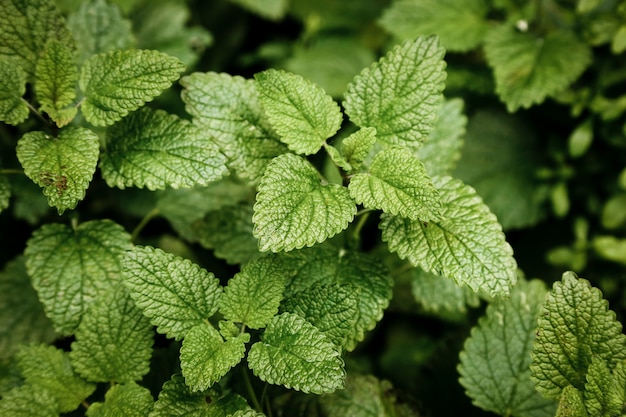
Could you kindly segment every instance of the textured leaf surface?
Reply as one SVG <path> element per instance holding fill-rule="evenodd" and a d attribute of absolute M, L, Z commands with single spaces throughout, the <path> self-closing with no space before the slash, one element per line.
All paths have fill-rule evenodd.
<path fill-rule="evenodd" d="M 582 392 L 573 386 L 569 385 L 564 388 L 562 396 L 560 398 L 559 403 L 555 417 L 588 417 L 588 413 L 586 411 L 582 396 Z"/>
<path fill-rule="evenodd" d="M 444 50 L 439 44 L 437 38 L 431 36 L 405 42 L 395 47 L 376 63 L 362 71 L 348 87 L 345 97 L 344 107 L 351 121 L 362 127 L 375 127 L 378 139 L 385 143 L 416 147 L 426 139 L 436 120 L 443 98 L 442 92 L 444 88 L 445 74 Z"/>
<path fill-rule="evenodd" d="M 71 366 L 68 354 L 52 346 L 38 345 L 24 347 L 17 353 L 16 358 L 21 373 L 25 379 L 26 383 L 46 389 L 55 399 L 60 412 L 65 413 L 77 409 L 84 400 L 95 391 L 96 386 L 85 381 L 75 373 Z"/>
<path fill-rule="evenodd" d="M 52 0 L 1 0 L 0 5 L 0 50 L 0 59 L 5 58 L 13 59 L 28 75 L 31 80 L 34 78 L 37 62 L 46 42 L 56 40 L 66 45 L 73 45 L 74 41 L 70 33 L 65 26 L 64 19 Z"/>
<path fill-rule="evenodd" d="M 461 152 L 464 142 L 463 138 L 467 122 L 467 119 L 463 113 L 463 101 L 460 99 L 452 99 L 446 101 L 439 112 L 439 116 L 435 125 L 428 138 L 420 148 L 416 152 L 416 156 L 421 160 L 425 167 L 427 172 L 431 177 L 438 176 L 451 175 L 458 161 L 461 157 Z"/>
<path fill-rule="evenodd" d="M 52 321 L 56 330 L 62 334 L 72 334 L 80 322 L 85 311 L 91 303 L 119 281 L 120 277 L 120 257 L 125 250 L 130 249 L 130 235 L 126 233 L 122 227 L 108 220 L 97 220 L 81 224 L 73 230 L 61 224 L 48 224 L 33 233 L 25 249 L 27 271 L 32 278 L 32 284 L 38 293 L 47 315 Z M 65 297 L 58 297 L 58 293 L 63 293 Z"/>
<path fill-rule="evenodd" d="M 530 282 L 520 281 L 514 288 L 508 300 L 497 300 L 490 304 L 485 314 L 466 341 L 460 356 L 460 382 L 465 388 L 467 394 L 478 407 L 502 415 L 508 414 L 523 417 L 554 416 L 557 403 L 543 398 L 535 391 L 533 383 L 530 378 L 530 355 L 535 337 L 535 330 L 538 316 L 547 291 L 542 281 L 535 280 Z"/>
<path fill-rule="evenodd" d="M 134 43 L 134 39 L 131 29 L 131 22 L 123 17 L 119 7 L 104 0 L 83 1 L 76 11 L 70 14 L 67 20 L 67 26 L 76 41 L 78 59 L 81 64 L 96 54 L 104 53 L 115 50 L 123 50 L 132 47 Z"/>
<path fill-rule="evenodd" d="M 339 346 L 348 347 L 352 345 L 351 339 L 359 316 L 359 298 L 360 292 L 359 287 L 349 284 L 331 284 L 329 285 L 314 285 L 295 294 L 284 302 L 282 306 L 283 310 L 297 314 L 307 320 L 327 336 L 330 341 Z"/>
<path fill-rule="evenodd" d="M 54 341 L 55 335 L 51 322 L 44 313 L 43 306 L 39 300 L 36 292 L 32 287 L 29 275 L 26 271 L 24 258 L 20 257 L 6 264 L 5 268 L 0 274 L 0 358 L 6 358 L 11 357 L 22 343 L 48 343 Z"/>
<path fill-rule="evenodd" d="M 605 361 L 610 370 L 621 360 L 626 359 L 626 336 L 622 332 L 622 326 L 616 319 L 614 312 L 608 309 L 608 304 L 598 289 L 592 287 L 587 280 L 579 279 L 573 272 L 566 272 L 560 281 L 554 283 L 552 292 L 548 295 L 540 316 L 535 344 L 532 352 L 531 375 L 538 391 L 547 398 L 558 399 L 566 386 L 571 385 L 584 392 L 588 369 L 594 356 Z"/>
<path fill-rule="evenodd" d="M 148 417 L 221 417 L 235 412 L 238 410 L 248 408 L 246 400 L 236 394 L 230 394 L 222 397 L 212 390 L 197 392 L 192 392 L 186 384 L 182 375 L 178 374 L 174 374 L 171 379 L 164 384 L 152 411 Z"/>
<path fill-rule="evenodd" d="M 625 385 L 619 386 L 613 376 L 605 361 L 595 356 L 589 366 L 586 378 L 585 390 L 583 396 L 586 409 L 590 417 L 611 416 L 620 416 L 624 402 L 624 395 Z"/>
<path fill-rule="evenodd" d="M 157 328 L 158 332 L 173 338 L 180 339 L 193 327 L 204 322 L 217 311 L 219 298 L 222 292 L 219 281 L 214 275 L 188 260 L 165 252 L 157 248 L 137 246 L 126 253 L 122 260 L 122 272 L 125 285 L 129 288 L 131 296 L 136 304 Z"/>
<path fill-rule="evenodd" d="M 540 159 L 541 149 L 535 140 L 536 134 L 528 129 L 520 119 L 502 112 L 478 111 L 470 120 L 461 159 L 454 172 L 454 176 L 466 182 L 474 188 L 497 217 L 505 230 L 535 225 L 544 215 L 542 204 L 546 197 L 546 189 L 535 179 L 541 163 Z"/>
<path fill-rule="evenodd" d="M 180 357 L 182 370 L 185 380 L 191 391 L 204 391 L 220 380 L 229 370 L 240 362 L 245 353 L 245 344 L 249 342 L 250 336 L 247 332 L 234 337 L 230 337 L 224 340 L 218 331 L 209 324 L 203 323 L 192 328 L 186 335 L 183 341 Z"/>
<path fill-rule="evenodd" d="M 358 169 L 366 159 L 376 141 L 376 130 L 373 128 L 362 128 L 349 136 L 342 141 L 341 151 L 347 161 L 354 170 Z"/>
<path fill-rule="evenodd" d="M 224 288 L 224 294 L 220 301 L 220 311 L 226 319 L 243 324 L 253 329 L 265 327 L 272 317 L 278 313 L 278 308 L 283 296 L 286 278 L 280 268 L 276 268 L 274 258 L 270 257 L 265 257 L 254 260 L 243 266 L 242 270 L 228 281 L 228 285 Z"/>
<path fill-rule="evenodd" d="M 283 154 L 275 159 L 269 164 L 258 188 L 257 200 L 254 206 L 254 234 L 259 240 L 260 251 L 286 251 L 313 245 L 335 235 L 345 229 L 352 220 L 356 212 L 356 206 L 349 194 L 348 189 L 336 184 L 324 184 L 317 170 L 304 158 L 291 154 Z"/>
<path fill-rule="evenodd" d="M 579 41 L 573 33 L 568 31 L 555 31 L 542 38 L 537 37 L 529 33 L 521 33 L 510 27 L 505 25 L 490 32 L 485 42 L 485 51 L 489 65 L 493 68 L 496 82 L 496 91 L 510 112 L 543 102 L 545 98 L 561 91 L 577 79 L 591 62 L 592 58 L 589 47 Z"/>
<path fill-rule="evenodd" d="M 35 91 L 42 110 L 48 114 L 59 128 L 67 124 L 75 117 L 77 111 L 77 107 L 64 108 L 72 103 L 76 95 L 76 85 L 78 74 L 74 60 L 73 51 L 70 47 L 52 39 L 46 44 L 43 52 L 37 63 L 35 85 Z"/>
<path fill-rule="evenodd" d="M 336 133 L 341 126 L 342 116 L 339 107 L 335 101 L 318 86 L 298 75 L 280 70 L 271 69 L 255 74 L 258 90 L 263 108 L 272 126 L 280 136 L 281 140 L 288 145 L 290 149 L 299 154 L 314 154 L 319 150 L 325 141 Z"/>
<path fill-rule="evenodd" d="M 466 313 L 467 306 L 477 307 L 480 302 L 478 295 L 465 286 L 460 286 L 452 280 L 444 276 L 426 272 L 419 268 L 414 268 L 411 278 L 411 288 L 415 301 L 425 310 L 429 312 L 438 313 L 457 312 Z"/>
<path fill-rule="evenodd" d="M 390 388 L 371 375 L 365 375 L 353 374 L 346 377 L 346 388 L 335 392 L 331 394 L 320 397 L 320 402 L 323 410 L 328 417 L 341 417 L 345 416 L 358 417 L 382 417 L 388 415 L 385 398 L 388 394 L 385 392 Z"/>
<path fill-rule="evenodd" d="M 387 9 L 381 18 L 380 22 L 385 29 L 397 37 L 403 39 L 413 39 L 420 35 L 429 35 L 434 34 L 439 36 L 444 47 L 449 51 L 466 51 L 476 47 L 482 42 L 490 27 L 486 17 L 490 7 L 485 0 L 401 0 L 393 3 L 391 7 Z"/>
<path fill-rule="evenodd" d="M 187 121 L 163 111 L 144 108 L 129 116 L 108 130 L 106 151 L 102 156 L 100 167 L 104 178 L 111 187 L 116 186 L 122 188 L 130 186 L 145 187 L 152 190 L 170 187 L 176 188 L 207 184 L 217 180 L 227 174 L 226 159 L 208 134 Z"/>
<path fill-rule="evenodd" d="M 303 318 L 297 315 L 289 313 L 284 313 L 271 320 L 264 333 L 261 341 L 254 344 L 248 354 L 248 362 L 255 375 L 266 382 L 309 393 L 319 394 L 333 391 L 342 388 L 345 375 L 344 364 L 337 347 L 327 339 L 324 334 Z"/>
<path fill-rule="evenodd" d="M 27 384 L 11 390 L 4 395 L 0 401 L 0 415 L 4 416 L 19 417 L 59 417 L 59 411 L 54 396 L 44 388 Z"/>
<path fill-rule="evenodd" d="M 75 334 L 76 341 L 72 343 L 70 357 L 75 370 L 89 381 L 100 382 L 127 382 L 140 380 L 149 370 L 149 363 L 152 353 L 153 333 L 151 323 L 134 304 L 125 287 L 120 284 L 115 288 L 111 289 L 99 297 L 90 307 L 85 314 L 82 321 Z"/>
<path fill-rule="evenodd" d="M 29 132 L 19 139 L 17 147 L 17 156 L 27 176 L 43 189 L 43 193 L 48 199 L 49 204 L 57 208 L 60 215 L 67 209 L 74 209 L 80 200 L 84 199 L 86 191 L 95 171 L 99 153 L 99 143 L 97 135 L 90 130 L 78 127 L 71 127 L 60 131 L 59 137 L 53 137 L 43 132 Z"/>
<path fill-rule="evenodd" d="M 430 221 L 438 220 L 441 204 L 438 193 L 427 174 L 423 164 L 407 148 L 390 147 L 379 152 L 373 160 L 367 173 L 356 174 L 350 181 L 349 188 L 352 197 L 366 208 L 381 209 L 383 212 L 415 220 Z"/>
<path fill-rule="evenodd" d="M 27 119 L 29 114 L 29 110 L 27 104 L 22 98 L 26 91 L 26 86 L 27 74 L 20 67 L 5 59 L 0 59 L 0 121 L 13 125 L 17 125 Z"/>
<path fill-rule="evenodd" d="M 380 225 L 383 240 L 387 242 L 391 251 L 426 271 L 442 275 L 455 280 L 459 285 L 464 284 L 476 291 L 483 290 L 493 296 L 506 295 L 517 279 L 516 271 L 517 267 L 511 247 L 506 241 L 500 225 L 495 217 L 472 188 L 450 177 L 438 177 L 432 181 L 439 191 L 443 206 L 441 214 L 442 221 L 426 223 L 385 215 Z"/>
<path fill-rule="evenodd" d="M 105 401 L 102 403 L 98 402 L 92 403 L 86 413 L 86 417 L 117 417 L 121 416 L 128 417 L 147 417 L 153 405 L 153 399 L 149 390 L 134 383 L 120 384 L 112 386 L 105 395 Z"/>
<path fill-rule="evenodd" d="M 184 67 L 178 59 L 154 50 L 128 50 L 124 51 L 114 51 L 93 56 L 82 66 L 79 81 L 80 89 L 85 93 L 85 99 L 82 103 L 82 109 L 85 119 L 90 123 L 97 126 L 108 126 L 121 119 L 157 96 L 178 78 Z"/>
<path fill-rule="evenodd" d="M 272 158 L 283 153 L 288 149 L 279 141 L 262 111 L 258 93 L 253 80 L 247 80 L 238 76 L 209 72 L 207 73 L 195 73 L 182 78 L 180 83 L 184 88 L 181 94 L 186 110 L 193 118 L 193 123 L 211 132 L 216 138 L 221 150 L 229 158 L 229 166 L 241 177 L 255 184 L 259 181 Z"/>

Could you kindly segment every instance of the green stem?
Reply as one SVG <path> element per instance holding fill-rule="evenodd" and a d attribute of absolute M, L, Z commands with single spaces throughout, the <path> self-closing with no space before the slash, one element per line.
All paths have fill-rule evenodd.
<path fill-rule="evenodd" d="M 241 367 L 242 371 L 245 385 L 250 397 L 254 407 L 258 412 L 262 412 L 262 407 L 255 393 L 250 379 L 246 367 Z"/>
<path fill-rule="evenodd" d="M 46 125 L 49 125 L 50 123 L 49 121 L 45 119 L 42 115 L 36 108 L 32 106 L 33 105 L 23 98 L 22 99 L 22 100 L 27 106 L 36 116 L 38 118 Z"/>
<path fill-rule="evenodd" d="M 373 209 L 364 209 L 360 211 L 355 215 L 360 218 L 351 232 L 351 239 L 358 242 L 360 239 L 360 234 L 366 222 L 369 217 L 370 213 L 374 211 Z"/>
<path fill-rule="evenodd" d="M 24 171 L 20 169 L 12 169 L 6 168 L 8 169 L 0 169 L 0 174 L 4 175 L 13 174 L 24 175 Z"/>
<path fill-rule="evenodd" d="M 135 228 L 132 233 L 131 238 L 131 242 L 135 242 L 141 232 L 148 222 L 160 214 L 160 210 L 156 207 L 147 213 L 141 221 Z"/>

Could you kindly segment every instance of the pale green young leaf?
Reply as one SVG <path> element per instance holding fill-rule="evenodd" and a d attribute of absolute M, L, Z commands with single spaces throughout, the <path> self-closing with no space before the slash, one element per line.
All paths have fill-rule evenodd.
<path fill-rule="evenodd" d="M 388 395 L 388 387 L 372 375 L 349 374 L 346 378 L 344 390 L 339 390 L 333 393 L 321 396 L 319 400 L 326 417 L 379 417 L 388 416 L 388 410 L 385 403 Z"/>
<path fill-rule="evenodd" d="M 99 153 L 99 141 L 97 135 L 90 130 L 79 127 L 71 127 L 60 131 L 58 137 L 53 137 L 43 132 L 31 132 L 27 133 L 19 139 L 16 150 L 18 158 L 27 176 L 42 188 L 50 206 L 56 207 L 60 215 L 67 209 L 74 209 L 85 196 L 87 189 L 95 171 Z"/>
<path fill-rule="evenodd" d="M 35 91 L 42 110 L 48 114 L 58 127 L 66 126 L 73 119 L 77 112 L 76 106 L 68 107 L 76 97 L 76 85 L 78 74 L 73 55 L 75 51 L 67 45 L 55 40 L 47 42 L 37 63 L 35 78 Z"/>
<path fill-rule="evenodd" d="M 147 417 L 151 410 L 154 402 L 151 394 L 149 390 L 133 382 L 129 382 L 125 384 L 118 384 L 113 386 L 106 392 L 104 402 L 95 402 L 90 405 L 86 413 L 86 417 Z"/>
<path fill-rule="evenodd" d="M 251 348 L 248 354 L 248 364 L 256 376 L 267 383 L 280 385 L 300 391 L 317 394 L 332 392 L 343 387 L 345 375 L 344 364 L 338 348 L 319 330 L 300 316 L 290 313 L 284 313 L 273 318 L 268 325 L 260 342 L 255 343 Z"/>
<path fill-rule="evenodd" d="M 609 310 L 607 301 L 602 298 L 602 293 L 585 279 L 579 279 L 573 272 L 565 272 L 561 280 L 554 283 L 552 292 L 548 294 L 538 323 L 537 336 L 532 353 L 531 376 L 539 392 L 547 398 L 559 399 L 564 388 L 571 385 L 581 391 L 585 390 L 587 372 L 594 358 L 605 361 L 609 369 L 613 369 L 618 362 L 626 358 L 626 336 L 622 332 L 622 328 L 613 311 Z"/>
<path fill-rule="evenodd" d="M 96 126 L 106 126 L 114 123 L 153 99 L 170 86 L 173 81 L 177 80 L 185 68 L 178 59 L 155 50 L 117 50 L 110 52 L 95 55 L 83 64 L 79 78 L 79 86 L 85 95 L 85 99 L 82 103 L 82 111 L 85 118 L 88 122 Z"/>
<path fill-rule="evenodd" d="M 414 268 L 411 275 L 411 288 L 414 299 L 425 311 L 435 313 L 444 313 L 459 312 L 465 314 L 468 306 L 477 307 L 480 302 L 478 295 L 466 286 L 460 286 L 452 280 L 447 277 L 427 272 L 420 268 Z"/>
<path fill-rule="evenodd" d="M 283 18 L 287 11 L 289 3 L 289 0 L 232 0 L 230 1 L 241 6 L 265 18 L 276 20 Z"/>
<path fill-rule="evenodd" d="M 56 336 L 50 321 L 44 312 L 43 306 L 39 300 L 36 292 L 31 285 L 30 278 L 26 270 L 24 257 L 20 257 L 8 263 L 0 274 L 0 358 L 7 358 L 12 356 L 22 343 L 51 343 Z"/>
<path fill-rule="evenodd" d="M 72 334 L 80 322 L 89 305 L 120 281 L 120 256 L 131 247 L 130 236 L 122 227 L 108 220 L 94 220 L 82 224 L 73 229 L 60 224 L 47 224 L 34 232 L 28 242 L 25 252 L 27 269 L 47 315 L 53 323 L 56 331 L 65 335 Z M 59 297 L 59 292 L 65 296 Z"/>
<path fill-rule="evenodd" d="M 196 392 L 191 391 L 185 383 L 183 375 L 175 374 L 165 383 L 151 412 L 148 417 L 221 417 L 249 408 L 248 404 L 244 398 L 236 394 L 228 394 L 224 397 L 216 390 L 211 390 Z"/>
<path fill-rule="evenodd" d="M 281 269 L 276 267 L 274 258 L 270 256 L 256 259 L 243 266 L 242 270 L 229 280 L 224 290 L 224 294 L 220 301 L 220 311 L 226 319 L 241 323 L 250 328 L 257 329 L 265 327 L 272 317 L 278 313 L 278 307 L 283 297 L 286 282 L 286 278 Z"/>
<path fill-rule="evenodd" d="M 530 378 L 530 355 L 535 337 L 537 319 L 547 291 L 543 282 L 536 280 L 531 282 L 521 281 L 513 288 L 509 299 L 496 300 L 488 306 L 485 316 L 479 320 L 478 325 L 472 329 L 471 335 L 466 341 L 460 356 L 460 364 L 458 368 L 460 375 L 460 382 L 475 405 L 485 410 L 502 415 L 507 414 L 522 417 L 554 416 L 557 403 L 543 398 L 534 390 L 534 385 Z"/>
<path fill-rule="evenodd" d="M 296 74 L 274 69 L 269 69 L 255 75 L 256 84 L 263 108 L 272 126 L 279 135 L 282 142 L 286 143 L 290 149 L 297 153 L 306 155 L 317 153 L 327 139 L 334 135 L 341 127 L 342 115 L 338 105 L 322 88 Z"/>
<path fill-rule="evenodd" d="M 193 327 L 204 322 L 217 312 L 219 299 L 222 293 L 222 289 L 217 278 L 212 274 L 190 261 L 166 252 L 157 248 L 136 246 L 122 257 L 122 275 L 132 297 L 136 304 L 157 328 L 158 332 L 179 340 Z"/>
<path fill-rule="evenodd" d="M 360 289 L 356 285 L 349 284 L 342 284 L 314 285 L 302 291 L 296 293 L 282 304 L 281 309 L 288 312 L 294 313 L 304 318 L 326 335 L 330 341 L 339 346 L 346 348 L 352 346 L 352 338 L 359 314 Z"/>
<path fill-rule="evenodd" d="M 4 416 L 19 417 L 59 417 L 60 412 L 55 398 L 49 391 L 42 387 L 26 384 L 8 391 L 0 400 L 0 415 Z"/>
<path fill-rule="evenodd" d="M 81 323 L 75 333 L 76 340 L 71 344 L 70 359 L 75 370 L 87 380 L 97 382 L 127 382 L 140 380 L 149 370 L 149 364 L 152 353 L 153 335 L 152 327 L 147 317 L 143 316 L 142 311 L 136 307 L 124 285 L 119 284 L 116 288 L 111 289 L 103 294 L 92 304 L 84 315 Z"/>
<path fill-rule="evenodd" d="M 341 148 L 341 152 L 350 165 L 353 170 L 359 169 L 372 149 L 376 141 L 376 129 L 365 127 L 353 133 L 342 141 Z"/>
<path fill-rule="evenodd" d="M 344 158 L 339 150 L 335 147 L 324 142 L 323 146 L 331 160 L 336 166 L 342 169 L 347 172 L 352 172 L 352 167 L 348 161 Z"/>
<path fill-rule="evenodd" d="M 109 186 L 123 188 L 133 186 L 152 190 L 170 187 L 177 188 L 208 184 L 221 178 L 227 174 L 226 159 L 207 132 L 200 129 L 189 122 L 175 115 L 169 114 L 162 110 L 155 110 L 145 107 L 108 129 L 106 151 L 102 154 L 100 166 L 104 178 Z"/>
<path fill-rule="evenodd" d="M 207 72 L 209 73 L 194 73 L 181 79 L 180 83 L 184 88 L 181 94 L 186 110 L 193 118 L 193 123 L 211 132 L 215 137 L 222 152 L 229 158 L 229 167 L 235 171 L 237 175 L 248 180 L 252 183 L 257 183 L 262 176 L 268 163 L 276 156 L 286 152 L 287 148 L 277 138 L 261 108 L 259 97 L 254 81 L 221 73 Z"/>
<path fill-rule="evenodd" d="M 27 74 L 20 67 L 10 60 L 0 58 L 0 121 L 6 123 L 13 125 L 17 125 L 27 119 L 29 114 L 29 109 L 26 101 L 22 98 L 26 91 Z"/>
<path fill-rule="evenodd" d="M 447 51 L 462 52 L 470 50 L 480 45 L 490 28 L 487 16 L 489 5 L 486 0 L 400 0 L 395 2 L 385 12 L 380 20 L 381 25 L 389 32 L 401 39 L 413 39 L 420 35 L 438 35 Z"/>
<path fill-rule="evenodd" d="M 348 189 L 336 184 L 325 184 L 314 166 L 302 157 L 289 153 L 275 157 L 268 166 L 259 186 L 253 216 L 254 234 L 259 240 L 260 251 L 287 251 L 313 245 L 335 235 L 348 227 L 356 212 L 356 205 L 350 195 Z"/>
<path fill-rule="evenodd" d="M 46 43 L 51 40 L 56 40 L 68 46 L 73 46 L 74 41 L 61 14 L 52 0 L 0 0 L 0 45 L 0 59 L 11 59 L 28 74 L 29 81 L 34 80 L 37 63 Z"/>
<path fill-rule="evenodd" d="M 396 215 L 414 220 L 429 221 L 436 221 L 440 219 L 440 211 L 442 207 L 438 192 L 433 185 L 421 161 L 409 149 L 393 146 L 384 149 L 375 156 L 367 173 L 360 173 L 353 176 L 348 187 L 351 195 L 358 204 L 362 204 L 366 208 L 379 209 L 391 215 Z"/>
<path fill-rule="evenodd" d="M 224 259 L 230 264 L 243 264 L 259 256 L 258 245 L 258 240 L 254 237 L 252 232 L 253 228 L 252 219 L 253 212 L 252 205 L 248 203 L 244 203 L 225 207 L 219 210 L 208 212 L 203 219 L 194 223 L 195 230 L 201 245 L 214 251 L 214 255 L 219 258 Z"/>
<path fill-rule="evenodd" d="M 30 345 L 22 348 L 15 356 L 18 366 L 26 383 L 46 389 L 55 399 L 60 412 L 65 413 L 77 409 L 82 402 L 96 390 L 95 384 L 88 383 L 75 373 L 72 368 L 68 354 L 52 346 L 40 345 Z"/>
<path fill-rule="evenodd" d="M 583 397 L 585 407 L 590 417 L 617 416 L 621 415 L 622 408 L 624 403 L 624 386 L 620 387 L 616 384 L 613 376 L 605 361 L 598 357 L 593 357 L 586 376 L 586 382 Z"/>
<path fill-rule="evenodd" d="M 4 175 L 0 175 L 0 214 L 4 210 L 9 207 L 11 194 L 11 187 L 8 178 Z"/>
<path fill-rule="evenodd" d="M 239 363 L 245 354 L 245 344 L 249 342 L 250 335 L 245 333 L 224 340 L 220 333 L 207 322 L 196 326 L 189 330 L 184 338 L 180 353 L 181 369 L 187 386 L 193 391 L 204 391 L 220 380 L 233 367 Z"/>
<path fill-rule="evenodd" d="M 535 178 L 541 163 L 542 149 L 535 139 L 536 133 L 528 129 L 525 122 L 514 116 L 502 112 L 478 110 L 470 120 L 461 159 L 458 163 L 453 175 L 475 188 L 478 193 L 496 216 L 505 230 L 535 225 L 546 214 L 542 204 L 547 196 L 546 187 Z"/>
<path fill-rule="evenodd" d="M 464 144 L 463 137 L 465 133 L 467 118 L 463 113 L 463 100 L 456 98 L 445 101 L 439 113 L 439 116 L 435 125 L 424 144 L 416 151 L 416 155 L 423 163 L 429 176 L 442 176 L 451 174 L 462 154 L 461 150 Z"/>
<path fill-rule="evenodd" d="M 496 218 L 471 187 L 450 177 L 438 177 L 432 180 L 439 192 L 443 207 L 441 214 L 442 221 L 425 223 L 395 216 L 384 215 L 380 225 L 383 240 L 387 242 L 390 250 L 426 271 L 442 275 L 454 280 L 460 285 L 466 285 L 476 292 L 481 290 L 493 296 L 507 295 L 517 280 L 517 266 L 511 246 L 506 242 L 504 233 Z"/>
<path fill-rule="evenodd" d="M 130 49 L 135 43 L 131 28 L 131 22 L 123 17 L 118 6 L 105 0 L 90 0 L 81 2 L 79 8 L 68 15 L 67 25 L 76 42 L 78 62 L 82 63 L 96 54 L 104 53 L 116 50 Z"/>
<path fill-rule="evenodd" d="M 496 91 L 510 112 L 544 102 L 546 98 L 559 92 L 567 87 L 578 78 L 592 61 L 592 55 L 589 47 L 577 39 L 576 35 L 569 31 L 555 31 L 543 37 L 538 37 L 531 33 L 522 33 L 507 25 L 503 25 L 490 32 L 486 39 L 485 52 L 489 65 L 493 68 L 496 84 Z"/>
<path fill-rule="evenodd" d="M 417 148 L 428 136 L 434 125 L 443 100 L 442 92 L 445 86 L 445 64 L 443 57 L 445 52 L 436 37 L 430 36 L 408 41 L 395 47 L 377 62 L 362 71 L 348 87 L 345 97 L 344 107 L 351 121 L 362 127 L 376 127 L 377 139 L 386 144 L 395 144 Z"/>
<path fill-rule="evenodd" d="M 583 400 L 582 392 L 573 386 L 569 385 L 563 389 L 563 393 L 560 397 L 555 417 L 589 417 L 588 412 L 587 414 Z"/>

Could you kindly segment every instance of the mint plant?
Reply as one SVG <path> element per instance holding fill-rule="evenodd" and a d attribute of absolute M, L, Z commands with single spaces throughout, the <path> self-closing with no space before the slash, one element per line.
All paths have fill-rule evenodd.
<path fill-rule="evenodd" d="M 612 1 L 456 1 L 333 2 L 225 0 L 205 7 L 238 30 L 247 31 L 249 19 L 298 22 L 300 33 L 292 41 L 265 39 L 257 51 L 245 53 L 201 5 L 170 0 L 121 2 L 102 0 L 0 0 L 0 215 L 4 266 L 0 276 L 0 416 L 272 416 L 276 415 L 401 416 L 495 413 L 504 416 L 620 416 L 626 413 L 626 341 L 620 320 L 623 314 L 623 285 L 600 266 L 619 277 L 624 260 L 622 199 L 626 160 L 615 154 L 599 169 L 593 151 L 599 140 L 622 147 L 620 99 L 605 93 L 624 79 L 615 68 L 624 49 L 623 3 Z M 549 105 L 569 106 L 568 135 L 560 144 L 555 126 L 543 148 L 533 141 L 534 121 Z M 611 184 L 578 206 L 575 182 L 585 185 L 587 168 Z M 574 244 L 537 234 L 549 218 L 575 235 Z M 528 260 L 537 241 L 547 261 L 542 270 Z M 592 283 L 565 269 L 599 275 Z M 223 65 L 234 49 L 241 56 Z M 215 54 L 202 52 L 215 41 Z M 555 265 L 563 279 L 553 281 Z"/>

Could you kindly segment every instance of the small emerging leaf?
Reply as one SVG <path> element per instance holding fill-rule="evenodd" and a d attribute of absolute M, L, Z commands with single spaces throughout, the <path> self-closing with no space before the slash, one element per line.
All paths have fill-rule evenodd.
<path fill-rule="evenodd" d="M 91 404 L 86 413 L 86 417 L 147 417 L 153 405 L 153 399 L 149 390 L 132 382 L 115 385 L 110 388 L 105 395 L 105 400 L 103 403 L 97 402 Z"/>
<path fill-rule="evenodd" d="M 366 127 L 355 132 L 343 140 L 341 148 L 341 151 L 353 170 L 358 169 L 366 159 L 373 147 L 376 141 L 376 129 Z"/>
<path fill-rule="evenodd" d="M 0 121 L 13 125 L 17 125 L 27 119 L 29 114 L 29 109 L 26 101 L 22 98 L 26 91 L 27 74 L 17 65 L 11 61 L 6 59 L 0 59 Z"/>

